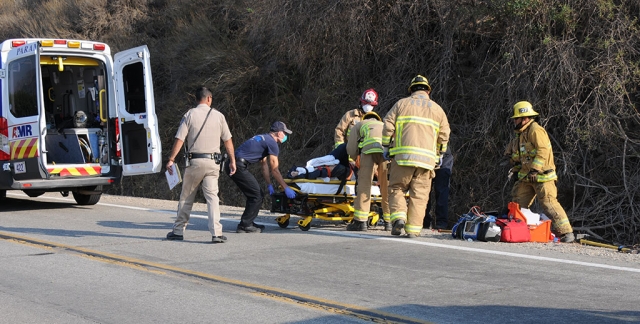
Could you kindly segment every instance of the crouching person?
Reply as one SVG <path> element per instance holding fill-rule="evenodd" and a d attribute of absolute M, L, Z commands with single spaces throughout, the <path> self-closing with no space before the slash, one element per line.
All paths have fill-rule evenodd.
<path fill-rule="evenodd" d="M 236 172 L 230 177 L 246 197 L 245 209 L 241 217 L 241 220 L 237 227 L 236 233 L 260 233 L 266 226 L 254 223 L 254 221 L 258 215 L 263 202 L 264 192 L 254 175 L 249 172 L 248 167 L 251 164 L 260 162 L 262 174 L 265 181 L 268 185 L 269 194 L 273 194 L 274 190 L 271 184 L 271 175 L 282 186 L 287 197 L 293 199 L 296 195 L 294 190 L 288 187 L 278 169 L 279 163 L 278 161 L 279 149 L 278 143 L 284 143 L 292 132 L 288 129 L 284 123 L 280 121 L 276 121 L 271 127 L 270 132 L 264 134 L 256 135 L 249 139 L 239 146 L 235 152 Z"/>
<path fill-rule="evenodd" d="M 566 213 L 557 200 L 557 189 L 555 184 L 557 177 L 551 143 L 546 130 L 534 121 L 534 117 L 540 115 L 532 109 L 532 104 L 526 101 L 522 101 L 514 104 L 514 113 L 512 117 L 515 127 L 516 136 L 509 144 L 505 152 L 513 166 L 511 170 L 517 179 L 512 191 L 512 201 L 516 202 L 523 208 L 528 208 L 536 197 L 541 205 L 544 213 L 552 219 L 553 229 L 559 236 L 561 242 L 573 242 L 575 238 L 572 227 Z"/>

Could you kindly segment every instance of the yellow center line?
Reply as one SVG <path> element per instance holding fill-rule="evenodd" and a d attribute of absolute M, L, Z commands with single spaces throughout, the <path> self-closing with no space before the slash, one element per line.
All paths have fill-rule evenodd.
<path fill-rule="evenodd" d="M 160 263 L 79 247 L 22 236 L 0 231 L 0 239 L 36 247 L 48 249 L 56 248 L 79 253 L 91 259 L 143 270 L 139 267 L 148 267 L 216 282 L 254 290 L 264 297 L 297 304 L 328 312 L 340 314 L 378 323 L 415 323 L 428 324 L 432 323 L 423 320 L 362 307 L 282 289 L 247 282 L 182 268 Z M 157 274 L 165 274 L 160 271 L 151 271 Z"/>

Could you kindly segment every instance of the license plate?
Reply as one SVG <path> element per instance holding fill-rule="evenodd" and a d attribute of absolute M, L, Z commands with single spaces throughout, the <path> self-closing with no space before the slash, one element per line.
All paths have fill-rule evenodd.
<path fill-rule="evenodd" d="M 14 163 L 14 173 L 17 174 L 26 173 L 26 165 L 24 161 L 22 162 L 18 162 Z"/>

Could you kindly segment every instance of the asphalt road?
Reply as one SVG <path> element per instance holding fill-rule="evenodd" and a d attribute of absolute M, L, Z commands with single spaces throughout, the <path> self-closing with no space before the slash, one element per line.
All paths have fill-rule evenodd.
<path fill-rule="evenodd" d="M 518 244 L 454 241 L 449 235 L 428 231 L 418 239 L 396 238 L 378 228 L 361 235 L 345 231 L 343 224 L 313 221 L 311 231 L 305 232 L 296 227 L 294 217 L 289 228 L 282 229 L 274 222 L 275 215 L 262 211 L 258 221 L 268 227 L 262 234 L 238 234 L 234 231 L 242 209 L 223 207 L 223 226 L 229 241 L 224 244 L 210 244 L 204 205 L 196 205 L 183 243 L 163 240 L 175 217 L 176 202 L 106 196 L 96 206 L 77 206 L 72 199 L 50 194 L 34 199 L 10 191 L 0 208 L 0 323 L 148 323 L 171 322 L 198 323 L 337 323 L 392 322 L 419 323 L 635 323 L 640 322 L 640 256 L 617 254 L 575 244 Z"/>

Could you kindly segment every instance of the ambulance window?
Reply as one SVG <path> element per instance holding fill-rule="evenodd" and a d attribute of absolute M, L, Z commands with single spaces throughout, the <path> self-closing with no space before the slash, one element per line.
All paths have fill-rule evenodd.
<path fill-rule="evenodd" d="M 37 92 L 36 71 L 35 56 L 30 56 L 15 60 L 8 65 L 8 70 L 10 75 L 9 80 L 9 101 L 12 114 L 17 117 L 25 117 L 38 115 Z"/>
<path fill-rule="evenodd" d="M 123 68 L 123 77 L 125 92 L 126 111 L 132 114 L 146 112 L 145 100 L 143 63 L 139 62 L 128 65 Z"/>

